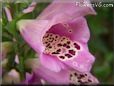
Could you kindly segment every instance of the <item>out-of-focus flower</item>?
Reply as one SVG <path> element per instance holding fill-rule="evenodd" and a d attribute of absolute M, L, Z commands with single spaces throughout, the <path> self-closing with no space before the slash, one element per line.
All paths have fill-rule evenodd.
<path fill-rule="evenodd" d="M 2 72 L 5 70 L 1 68 L 5 67 L 8 61 L 8 59 L 4 57 L 8 56 L 7 55 L 7 53 L 8 53 L 12 50 L 11 46 L 12 48 L 12 43 L 10 42 L 4 42 L 0 43 L 1 48 L 0 51 L 0 79 L 2 76 Z"/>
<path fill-rule="evenodd" d="M 2 80 L 3 84 L 10 84 L 14 83 L 15 84 L 19 84 L 20 82 L 20 76 L 19 72 L 18 72 L 14 69 L 11 70 L 11 71 L 4 75 Z"/>
<path fill-rule="evenodd" d="M 28 13 L 32 12 L 35 8 L 37 3 L 34 1 L 27 7 L 27 8 L 23 10 L 23 13 Z"/>
<path fill-rule="evenodd" d="M 12 21 L 12 16 L 9 8 L 8 7 L 4 7 L 7 18 L 9 22 Z"/>
<path fill-rule="evenodd" d="M 12 51 L 12 44 L 13 46 L 12 42 L 2 42 L 1 44 L 0 42 L 1 48 L 2 46 L 0 53 L 0 60 L 2 60 L 6 57 L 7 53 L 10 53 L 8 52 Z"/>

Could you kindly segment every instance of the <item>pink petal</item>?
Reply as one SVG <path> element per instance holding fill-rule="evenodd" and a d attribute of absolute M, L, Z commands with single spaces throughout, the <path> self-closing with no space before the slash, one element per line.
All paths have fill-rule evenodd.
<path fill-rule="evenodd" d="M 28 13 L 32 12 L 35 8 L 37 3 L 36 2 L 32 2 L 29 7 L 23 10 L 23 13 Z"/>
<path fill-rule="evenodd" d="M 41 67 L 37 69 L 34 71 L 36 74 L 36 75 L 41 77 L 49 83 L 52 84 L 59 84 L 57 85 L 64 84 L 69 84 L 69 74 L 68 76 L 69 72 L 67 70 L 63 70 L 59 72 L 56 72 L 49 70 L 43 66 L 41 66 Z"/>
<path fill-rule="evenodd" d="M 87 43 L 90 37 L 90 34 L 88 26 L 85 18 L 81 17 L 77 18 L 73 19 L 75 20 L 70 21 L 67 23 L 62 23 L 64 24 L 61 23 L 57 24 L 50 28 L 48 32 L 60 35 L 60 36 L 64 36 L 68 37 L 73 41 L 77 41 L 83 43 Z M 71 31 L 71 32 L 68 31 L 72 30 Z"/>
<path fill-rule="evenodd" d="M 50 19 L 55 18 L 56 15 L 61 15 L 63 16 L 59 16 L 59 19 L 63 17 L 66 17 L 64 19 L 68 20 L 69 19 L 78 18 L 76 17 L 84 16 L 88 14 L 96 14 L 93 8 L 92 7 L 92 6 L 87 7 L 89 6 L 82 7 L 78 5 L 76 5 L 76 1 L 74 0 L 70 0 L 69 2 L 67 1 L 62 2 L 61 0 L 56 0 L 50 4 L 38 17 L 38 19 Z M 90 1 L 88 0 L 86 2 L 88 4 L 90 4 Z M 78 1 L 80 2 L 84 2 L 85 1 Z"/>
<path fill-rule="evenodd" d="M 29 79 L 30 81 L 31 79 L 33 75 L 34 74 L 26 73 L 25 75 L 25 79 L 20 83 L 23 84 L 28 84 L 29 83 Z"/>
<path fill-rule="evenodd" d="M 39 77 L 43 78 L 45 80 L 50 84 L 53 85 L 51 84 L 55 84 L 59 85 L 63 84 L 67 85 L 71 83 L 74 84 L 78 85 L 79 84 L 98 84 L 99 82 L 98 81 L 91 73 L 87 72 L 80 72 L 72 69 L 62 70 L 60 72 L 56 72 L 49 70 L 43 66 L 41 64 L 41 66 L 34 69 L 33 71 L 34 71 L 36 76 Z M 76 81 L 79 80 L 81 79 L 85 80 L 81 82 L 83 83 Z M 84 75 L 84 77 L 78 78 L 82 75 Z M 87 83 L 84 83 L 85 82 Z"/>
<path fill-rule="evenodd" d="M 43 54 L 40 58 L 40 60 L 43 66 L 46 67 L 46 68 L 51 70 L 52 71 L 58 72 L 62 69 L 65 69 L 65 65 L 56 58 L 57 57 L 46 55 L 47 54 Z"/>
<path fill-rule="evenodd" d="M 9 22 L 13 20 L 12 19 L 11 13 L 9 8 L 5 7 L 4 10 L 5 8 L 6 15 Z"/>
<path fill-rule="evenodd" d="M 87 46 L 88 45 L 84 44 L 83 44 L 82 48 L 83 46 L 82 51 L 78 52 L 77 56 L 75 56 L 77 57 L 71 60 L 64 61 L 64 63 L 77 70 L 81 72 L 86 72 L 90 71 L 91 68 L 93 63 L 95 60 L 94 56 L 92 55 L 91 54 L 88 50 Z"/>
<path fill-rule="evenodd" d="M 29 74 L 31 73 L 26 73 L 25 78 L 24 82 L 23 80 L 21 84 L 41 84 L 39 75 L 38 77 L 33 73 Z"/>
<path fill-rule="evenodd" d="M 48 21 L 46 20 L 38 20 L 40 21 L 32 20 L 22 20 L 17 23 L 17 24 L 20 31 L 23 37 L 28 44 L 38 53 L 39 53 L 43 52 L 44 48 L 42 41 L 42 40 L 44 33 L 46 27 L 47 29 L 48 25 Z"/>
<path fill-rule="evenodd" d="M 90 33 L 89 30 L 86 19 L 82 17 L 75 19 L 69 23 L 70 28 L 72 28 L 72 32 L 71 39 L 77 41 L 81 42 L 82 43 L 87 43 L 90 37 Z"/>

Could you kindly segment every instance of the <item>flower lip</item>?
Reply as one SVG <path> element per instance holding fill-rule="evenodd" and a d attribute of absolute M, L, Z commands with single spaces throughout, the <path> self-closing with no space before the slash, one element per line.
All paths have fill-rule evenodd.
<path fill-rule="evenodd" d="M 68 76 L 70 76 L 69 79 L 70 77 L 70 82 L 73 84 L 88 84 L 86 85 L 94 84 L 98 84 L 99 82 L 95 77 L 88 72 L 80 73 L 82 72 L 75 71 L 71 71 L 70 75 Z"/>

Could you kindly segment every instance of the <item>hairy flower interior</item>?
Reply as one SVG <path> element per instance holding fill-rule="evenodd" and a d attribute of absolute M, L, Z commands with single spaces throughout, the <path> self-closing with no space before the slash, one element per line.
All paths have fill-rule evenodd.
<path fill-rule="evenodd" d="M 78 51 L 82 49 L 81 48 L 79 44 L 75 42 L 74 43 L 71 39 L 70 41 L 70 38 L 64 36 L 60 36 L 57 34 L 50 33 L 46 33 L 43 38 L 43 43 L 45 47 L 45 49 L 44 53 L 47 54 L 54 56 L 55 56 L 59 59 L 63 61 L 72 59 L 76 57 Z"/>
<path fill-rule="evenodd" d="M 73 84 L 91 84 L 95 82 L 92 80 L 94 80 L 91 76 L 86 73 L 79 73 L 74 71 L 70 73 L 70 82 Z"/>

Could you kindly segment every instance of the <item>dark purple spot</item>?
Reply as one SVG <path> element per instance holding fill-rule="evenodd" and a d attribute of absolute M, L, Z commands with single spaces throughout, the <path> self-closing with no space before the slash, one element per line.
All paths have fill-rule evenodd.
<path fill-rule="evenodd" d="M 62 59 L 66 58 L 63 56 L 62 56 L 58 56 Z"/>
<path fill-rule="evenodd" d="M 87 74 L 84 75 L 87 76 Z"/>
<path fill-rule="evenodd" d="M 67 56 L 69 58 L 73 57 L 69 54 L 65 54 L 65 56 Z"/>
<path fill-rule="evenodd" d="M 70 48 L 70 46 L 66 46 L 66 48 Z"/>
<path fill-rule="evenodd" d="M 70 74 L 70 78 L 71 77 L 74 75 Z"/>
<path fill-rule="evenodd" d="M 52 46 L 49 46 L 49 48 L 52 48 Z"/>
<path fill-rule="evenodd" d="M 74 75 L 77 76 L 77 73 L 75 71 Z"/>
<path fill-rule="evenodd" d="M 63 39 L 65 39 L 64 37 Z"/>
<path fill-rule="evenodd" d="M 74 43 L 75 48 L 79 50 L 80 50 L 80 46 L 76 43 Z"/>
<path fill-rule="evenodd" d="M 51 45 L 49 44 L 48 43 L 46 47 L 49 47 Z"/>
<path fill-rule="evenodd" d="M 82 82 L 79 78 L 78 82 Z"/>
<path fill-rule="evenodd" d="M 44 42 L 47 44 L 49 42 Z"/>
<path fill-rule="evenodd" d="M 57 47 L 61 46 L 63 45 L 59 43 L 57 46 L 59 46 Z"/>
<path fill-rule="evenodd" d="M 70 41 L 67 41 L 67 44 L 70 44 Z"/>
<path fill-rule="evenodd" d="M 58 37 L 57 35 L 56 38 Z"/>
<path fill-rule="evenodd" d="M 67 46 L 64 42 L 63 46 L 66 47 Z"/>
<path fill-rule="evenodd" d="M 60 52 L 61 50 L 62 49 L 58 49 L 57 52 Z"/>
<path fill-rule="evenodd" d="M 92 80 L 88 79 L 89 82 L 92 82 Z"/>
<path fill-rule="evenodd" d="M 52 52 L 52 54 L 60 54 L 57 52 Z"/>
<path fill-rule="evenodd" d="M 75 51 L 73 50 L 69 50 L 69 53 L 73 55 L 75 55 Z"/>
<path fill-rule="evenodd" d="M 70 33 L 73 31 L 69 30 Z"/>
<path fill-rule="evenodd" d="M 80 74 L 81 79 L 83 77 L 85 76 L 82 74 Z"/>

